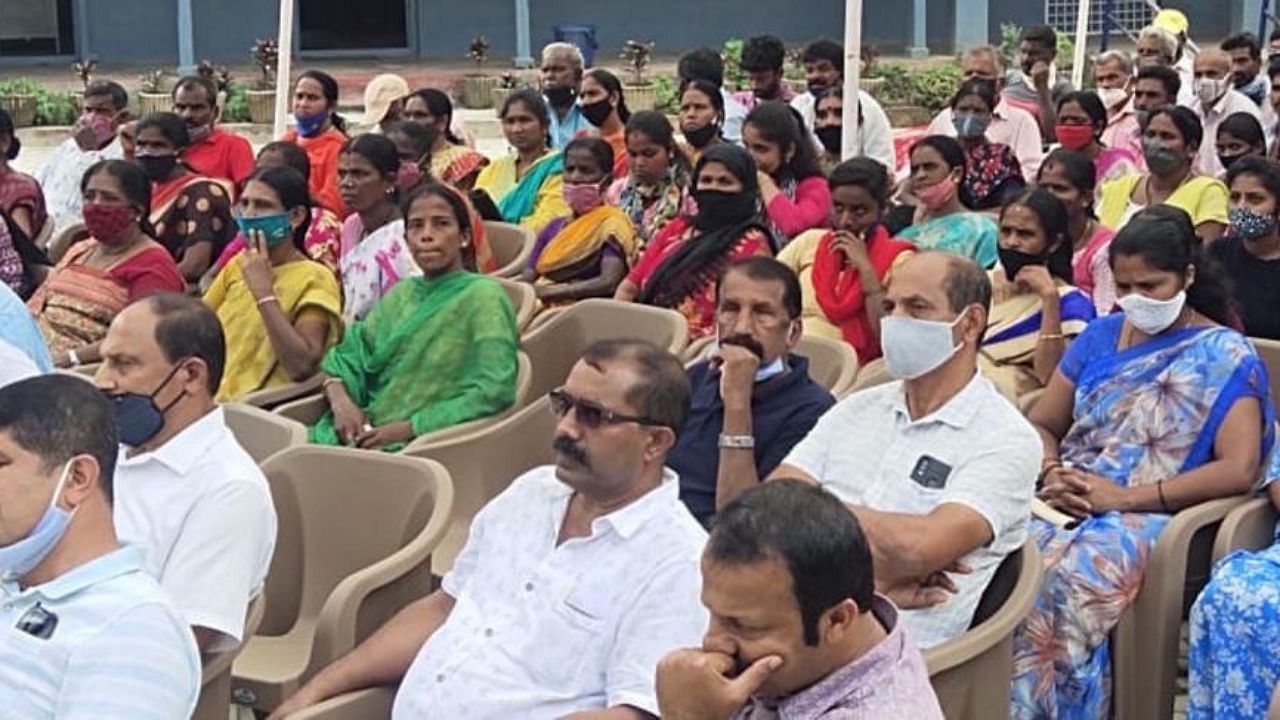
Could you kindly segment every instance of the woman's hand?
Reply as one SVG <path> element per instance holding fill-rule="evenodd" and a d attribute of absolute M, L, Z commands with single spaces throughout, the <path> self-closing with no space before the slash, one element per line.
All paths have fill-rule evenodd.
<path fill-rule="evenodd" d="M 843 254 L 851 266 L 856 267 L 871 266 L 865 240 L 858 235 L 844 230 L 837 230 L 833 232 L 832 247 Z"/>
<path fill-rule="evenodd" d="M 241 259 L 241 268 L 244 281 L 255 298 L 259 300 L 274 295 L 274 270 L 270 261 L 264 235 L 259 231 L 251 231 L 250 236 L 246 238 L 246 247 Z"/>
<path fill-rule="evenodd" d="M 1073 475 L 1076 483 L 1087 488 L 1085 496 L 1094 514 L 1102 514 L 1114 511 L 1125 512 L 1128 508 L 1128 497 L 1127 488 L 1122 487 L 1110 479 L 1076 469 L 1069 469 L 1067 472 Z"/>
<path fill-rule="evenodd" d="M 1056 282 L 1045 265 L 1027 265 L 1020 269 L 1014 279 L 1016 284 L 1035 294 L 1045 301 L 1057 301 L 1058 293 Z"/>
<path fill-rule="evenodd" d="M 1093 515 L 1094 509 L 1088 498 L 1088 485 L 1082 482 L 1071 469 L 1058 465 L 1046 473 L 1042 487 L 1037 493 L 1037 497 L 1055 509 L 1079 519 Z"/>
<path fill-rule="evenodd" d="M 758 170 L 757 175 L 760 191 L 763 202 L 767 205 L 780 191 L 776 183 L 771 176 L 763 171 Z"/>
<path fill-rule="evenodd" d="M 344 392 L 330 399 L 330 403 L 334 416 L 335 430 L 343 443 L 350 445 L 355 444 L 359 438 L 371 429 L 366 414 Z"/>
<path fill-rule="evenodd" d="M 407 422 L 397 422 L 375 428 L 367 428 L 356 440 L 357 446 L 363 449 L 374 449 L 396 443 L 408 442 L 414 438 L 411 424 Z"/>

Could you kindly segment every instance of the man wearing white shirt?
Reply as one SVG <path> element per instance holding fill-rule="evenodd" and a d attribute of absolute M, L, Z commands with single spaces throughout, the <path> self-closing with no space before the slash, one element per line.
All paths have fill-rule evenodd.
<path fill-rule="evenodd" d="M 841 128 L 843 120 L 843 108 L 818 124 L 817 106 L 821 98 L 829 95 L 842 97 L 844 77 L 843 68 L 844 49 L 840 45 L 830 41 L 818 41 L 805 48 L 803 59 L 809 92 L 797 95 L 790 104 L 801 116 L 810 132 L 814 134 L 820 151 L 838 163 L 842 157 L 840 143 L 841 135 L 833 130 L 819 133 L 820 128 Z M 869 93 L 859 90 L 858 98 L 859 126 L 859 140 L 853 155 L 870 157 L 883 165 L 892 173 L 895 169 L 896 161 L 890 124 L 881 106 Z"/>
<path fill-rule="evenodd" d="M 690 80 L 704 80 L 713 84 L 719 88 L 724 101 L 725 115 L 721 133 L 724 140 L 740 145 L 742 125 L 748 112 L 747 108 L 730 93 L 723 88 L 723 61 L 718 52 L 708 48 L 700 48 L 682 55 L 678 63 L 677 70 L 679 85 L 682 90 Z"/>
<path fill-rule="evenodd" d="M 1108 118 L 1107 125 L 1101 136 L 1100 141 L 1104 147 L 1126 149 L 1140 157 L 1141 145 L 1138 120 L 1133 103 L 1133 95 L 1135 82 L 1133 61 L 1126 52 L 1111 50 L 1099 55 L 1094 63 L 1094 79 L 1097 93 L 1107 111 Z"/>
<path fill-rule="evenodd" d="M 1205 49 L 1195 59 L 1195 99 L 1190 108 L 1200 117 L 1204 132 L 1204 138 L 1196 158 L 1195 169 L 1203 175 L 1217 176 L 1225 171 L 1218 157 L 1217 134 L 1218 127 L 1226 117 L 1236 113 L 1247 113 L 1262 123 L 1262 115 L 1259 107 L 1239 91 L 1232 89 L 1232 76 L 1231 57 L 1226 52 L 1216 49 Z"/>
<path fill-rule="evenodd" d="M 119 427 L 121 446 L 114 517 L 121 539 L 146 549 L 147 569 L 157 578 L 193 630 L 203 653 L 221 652 L 241 641 L 248 602 L 263 588 L 276 537 L 276 514 L 264 475 L 228 429 L 222 410 L 213 401 L 222 377 L 225 360 L 225 340 L 217 316 L 197 298 L 164 293 L 136 302 L 117 315 L 101 345 L 102 365 L 96 376 L 97 385 L 112 400 Z"/>
<path fill-rule="evenodd" d="M 82 196 L 80 183 L 86 171 L 93 165 L 102 160 L 123 158 L 123 150 L 118 134 L 119 126 L 127 120 L 128 95 L 123 87 L 113 81 L 96 81 L 88 85 L 83 95 L 83 114 L 72 127 L 72 136 L 58 146 L 35 175 L 44 195 L 49 216 L 53 220 L 55 234 L 82 220 Z"/>
<path fill-rule="evenodd" d="M 555 436 L 556 466 L 536 468 L 519 478 L 475 517 L 466 545 L 438 591 L 404 609 L 359 647 L 315 676 L 270 717 L 276 720 L 341 693 L 399 681 L 393 718 L 498 718 L 600 720 L 649 718 L 659 713 L 654 682 L 657 663 L 670 650 L 699 643 L 708 618 L 700 602 L 700 555 L 707 536 L 678 498 L 678 478 L 663 466 L 689 411 L 690 389 L 683 367 L 673 355 L 641 341 L 605 341 L 588 347 L 561 389 L 551 392 L 551 409 L 560 419 Z"/>

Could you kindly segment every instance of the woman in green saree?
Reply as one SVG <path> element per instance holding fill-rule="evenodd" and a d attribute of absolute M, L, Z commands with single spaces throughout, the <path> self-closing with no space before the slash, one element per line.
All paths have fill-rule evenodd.
<path fill-rule="evenodd" d="M 396 451 L 419 435 L 497 413 L 509 407 L 515 400 L 518 337 L 513 310 L 506 293 L 495 280 L 471 271 L 472 236 L 469 206 L 456 190 L 433 182 L 416 187 L 404 201 L 407 245 L 424 276 L 402 280 L 362 319 L 349 327 L 343 340 L 329 351 L 320 367 L 326 377 L 323 387 L 330 409 L 308 433 L 313 443 Z"/>

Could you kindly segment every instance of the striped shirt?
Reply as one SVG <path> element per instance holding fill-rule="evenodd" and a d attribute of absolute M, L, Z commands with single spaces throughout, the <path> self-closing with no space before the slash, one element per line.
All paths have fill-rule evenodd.
<path fill-rule="evenodd" d="M 0 718 L 78 720 L 88 718 L 143 720 L 167 720 L 190 717 L 200 690 L 201 664 L 194 637 L 185 621 L 174 611 L 156 581 L 144 571 L 141 548 L 125 547 L 86 563 L 45 584 L 22 589 L 12 580 L 0 581 Z M 48 640 L 21 629 L 46 612 L 57 618 Z"/>

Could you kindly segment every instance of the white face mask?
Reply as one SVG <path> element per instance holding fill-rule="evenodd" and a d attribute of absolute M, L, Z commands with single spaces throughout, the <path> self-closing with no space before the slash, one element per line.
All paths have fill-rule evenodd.
<path fill-rule="evenodd" d="M 1163 301 L 1155 300 L 1137 293 L 1131 293 L 1118 299 L 1117 303 L 1124 312 L 1126 320 L 1135 328 L 1148 335 L 1156 335 L 1169 328 L 1180 316 L 1185 306 L 1186 296 L 1185 291 L 1179 291 L 1173 298 Z"/>
<path fill-rule="evenodd" d="M 1129 98 L 1129 94 L 1127 90 L 1123 88 L 1100 88 L 1096 91 L 1099 98 L 1103 103 L 1105 108 L 1110 109 L 1116 108 L 1126 102 Z"/>
<path fill-rule="evenodd" d="M 888 372 L 896 379 L 907 380 L 918 378 L 938 368 L 950 359 L 962 345 L 953 343 L 952 330 L 964 316 L 963 311 L 953 322 L 923 320 L 910 317 L 886 316 L 881 319 L 881 343 Z"/>
<path fill-rule="evenodd" d="M 1201 103 L 1203 108 L 1208 108 L 1212 106 L 1226 93 L 1229 88 L 1229 80 L 1224 79 L 1200 78 L 1193 81 L 1193 85 L 1195 92 Z"/>

